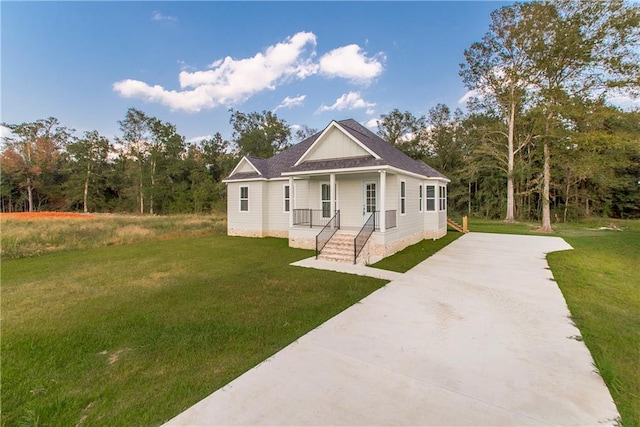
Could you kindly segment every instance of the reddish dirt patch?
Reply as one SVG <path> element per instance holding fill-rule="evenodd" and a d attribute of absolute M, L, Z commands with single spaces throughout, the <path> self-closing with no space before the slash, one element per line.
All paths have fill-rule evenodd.
<path fill-rule="evenodd" d="M 95 219 L 96 217 L 90 214 L 86 214 L 69 212 L 19 212 L 17 213 L 0 213 L 0 219 L 19 219 L 23 220 L 44 219 Z"/>

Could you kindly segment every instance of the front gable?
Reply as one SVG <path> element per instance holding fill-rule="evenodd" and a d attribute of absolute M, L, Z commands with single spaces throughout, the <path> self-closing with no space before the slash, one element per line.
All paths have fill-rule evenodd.
<path fill-rule="evenodd" d="M 235 175 L 237 173 L 257 173 L 258 175 L 262 175 L 260 171 L 248 160 L 246 156 L 245 155 L 240 161 L 233 170 L 230 175 L 231 176 Z"/>
<path fill-rule="evenodd" d="M 330 160 L 356 158 L 369 157 L 379 159 L 380 157 L 342 128 L 338 123 L 334 121 L 329 125 L 309 148 L 294 165 L 295 166 L 308 161 Z"/>

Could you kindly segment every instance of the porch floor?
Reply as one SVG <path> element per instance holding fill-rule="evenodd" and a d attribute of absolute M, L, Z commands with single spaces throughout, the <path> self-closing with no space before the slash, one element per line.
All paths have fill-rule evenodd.
<path fill-rule="evenodd" d="M 350 233 L 357 234 L 362 228 L 362 226 L 340 226 L 339 231 L 342 231 Z M 319 225 L 317 226 L 315 225 L 312 227 L 301 225 L 295 225 L 289 228 L 292 229 L 313 229 L 318 231 L 319 233 L 323 226 Z M 377 229 L 376 228 L 375 232 L 379 232 L 381 230 Z"/>

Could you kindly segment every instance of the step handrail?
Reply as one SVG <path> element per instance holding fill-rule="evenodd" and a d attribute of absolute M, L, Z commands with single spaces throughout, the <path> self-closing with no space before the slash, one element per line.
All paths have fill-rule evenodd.
<path fill-rule="evenodd" d="M 463 216 L 463 225 L 461 225 L 456 222 L 452 219 L 451 218 L 447 218 L 447 224 L 457 231 L 463 233 L 468 233 L 467 218 L 467 216 Z"/>
<path fill-rule="evenodd" d="M 359 232 L 354 239 L 354 264 L 358 263 L 357 262 L 357 258 L 360 253 L 375 230 L 376 225 L 375 218 L 375 211 L 373 211 Z"/>
<path fill-rule="evenodd" d="M 315 258 L 318 259 L 318 256 L 327 243 L 340 228 L 340 211 L 338 210 L 335 214 L 327 223 L 322 229 L 316 236 L 315 254 Z"/>

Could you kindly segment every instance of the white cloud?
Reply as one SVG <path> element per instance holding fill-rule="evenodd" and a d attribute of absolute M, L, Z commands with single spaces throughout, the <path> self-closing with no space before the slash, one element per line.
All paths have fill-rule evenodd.
<path fill-rule="evenodd" d="M 10 137 L 12 134 L 11 130 L 7 127 L 0 125 L 0 136 L 1 138 Z"/>
<path fill-rule="evenodd" d="M 301 126 L 297 124 L 293 124 L 288 127 L 293 131 L 291 132 L 295 132 L 300 129 L 301 129 Z"/>
<path fill-rule="evenodd" d="M 466 104 L 469 99 L 473 97 L 477 97 L 479 96 L 479 92 L 478 91 L 474 89 L 469 91 L 458 100 L 458 104 Z"/>
<path fill-rule="evenodd" d="M 299 106 L 302 105 L 306 97 L 306 95 L 299 95 L 301 96 L 291 97 L 287 96 L 278 106 L 273 109 L 274 112 L 279 109 L 282 108 L 291 108 L 295 106 Z"/>
<path fill-rule="evenodd" d="M 398 137 L 398 141 L 402 142 L 411 141 L 416 135 L 416 134 L 412 132 L 408 132 Z"/>
<path fill-rule="evenodd" d="M 322 56 L 319 62 L 320 66 L 320 72 L 325 75 L 332 77 L 342 77 L 357 83 L 362 83 L 367 84 L 380 75 L 384 69 L 383 62 L 385 58 L 383 54 L 379 53 L 371 57 L 367 57 L 365 52 L 356 44 L 352 44 L 343 47 L 337 48 L 329 52 Z"/>
<path fill-rule="evenodd" d="M 176 17 L 167 15 L 163 15 L 163 14 L 155 10 L 152 14 L 151 20 L 156 21 L 176 21 L 177 19 Z"/>
<path fill-rule="evenodd" d="M 308 32 L 299 32 L 271 46 L 251 57 L 236 59 L 229 56 L 215 60 L 205 70 L 195 70 L 181 61 L 177 62 L 182 70 L 178 73 L 179 89 L 168 89 L 160 85 L 152 85 L 139 80 L 126 79 L 113 83 L 113 90 L 123 97 L 140 99 L 165 105 L 174 110 L 181 110 L 195 112 L 219 106 L 232 106 L 243 102 L 257 93 L 267 90 L 273 90 L 278 86 L 295 79 L 302 80 L 319 73 L 324 76 L 345 78 L 352 82 L 368 84 L 383 72 L 384 55 L 380 53 L 368 58 L 358 45 L 353 44 L 335 49 L 322 56 L 319 61 L 315 61 L 317 40 L 315 34 Z M 301 105 L 306 96 L 287 97 L 276 109 Z M 363 105 L 349 104 L 351 108 L 367 108 L 375 105 L 360 101 Z M 154 11 L 154 19 L 168 19 L 168 17 Z M 369 109 L 367 114 L 373 114 L 373 110 Z"/>
<path fill-rule="evenodd" d="M 113 89 L 122 96 L 128 98 L 137 98 L 152 102 L 157 102 L 176 110 L 183 110 L 191 112 L 197 112 L 205 108 L 211 108 L 221 105 L 231 105 L 244 101 L 254 94 L 267 89 L 273 90 L 277 85 L 294 78 L 303 79 L 317 72 L 318 66 L 311 59 L 315 53 L 316 37 L 313 33 L 300 32 L 282 42 L 272 46 L 250 58 L 236 60 L 228 56 L 211 64 L 211 70 L 190 72 L 184 70 L 179 73 L 180 89 L 193 88 L 189 90 L 168 90 L 159 85 L 152 86 L 142 81 L 127 79 L 114 83 Z"/>
<path fill-rule="evenodd" d="M 640 108 L 640 97 L 635 97 L 631 95 L 622 93 L 618 93 L 607 97 L 607 100 L 609 103 L 624 109 L 629 109 Z"/>
<path fill-rule="evenodd" d="M 198 143 L 204 140 L 207 140 L 212 138 L 212 135 L 204 135 L 200 136 L 197 136 L 190 138 L 185 141 L 188 143 Z"/>
<path fill-rule="evenodd" d="M 330 106 L 322 105 L 318 110 L 318 112 L 333 111 L 351 110 L 355 109 L 366 108 L 372 107 L 376 105 L 375 103 L 370 103 L 363 100 L 359 92 L 349 92 L 349 93 L 341 95 L 335 102 L 334 104 Z"/>
<path fill-rule="evenodd" d="M 377 129 L 378 122 L 378 118 L 373 118 L 371 119 L 365 123 L 365 126 L 368 128 L 373 129 Z"/>

